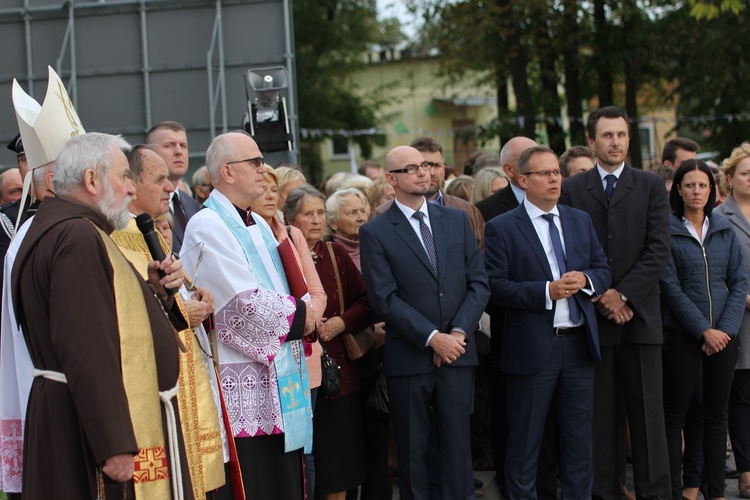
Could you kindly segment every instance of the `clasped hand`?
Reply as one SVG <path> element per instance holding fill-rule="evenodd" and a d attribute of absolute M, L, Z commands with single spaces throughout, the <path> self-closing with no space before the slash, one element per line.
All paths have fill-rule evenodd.
<path fill-rule="evenodd" d="M 586 275 L 578 271 L 571 271 L 562 275 L 560 279 L 550 282 L 549 291 L 551 300 L 558 300 L 570 297 L 585 287 L 587 283 Z"/>
<path fill-rule="evenodd" d="M 600 315 L 612 320 L 618 325 L 623 325 L 632 319 L 634 314 L 631 308 L 622 299 L 618 291 L 614 289 L 608 289 L 605 293 L 596 297 L 592 300 L 595 304 Z"/>
<path fill-rule="evenodd" d="M 202 287 L 197 287 L 190 299 L 185 301 L 185 304 L 188 314 L 189 323 L 191 327 L 196 327 L 210 314 L 215 310 L 215 302 L 210 290 Z"/>
<path fill-rule="evenodd" d="M 338 316 L 330 318 L 322 318 L 322 322 L 318 329 L 318 337 L 325 342 L 329 341 L 341 333 L 344 332 L 346 327 L 344 321 Z"/>
<path fill-rule="evenodd" d="M 705 354 L 709 356 L 719 352 L 724 349 L 731 340 L 731 337 L 726 333 L 716 329 L 710 328 L 703 332 L 703 338 L 704 342 L 702 346 L 702 349 Z"/>
<path fill-rule="evenodd" d="M 450 364 L 456 360 L 465 353 L 466 340 L 464 335 L 458 331 L 453 331 L 449 334 L 438 332 L 429 340 L 429 345 L 433 350 L 433 361 L 436 366 L 440 367 L 442 363 Z"/>

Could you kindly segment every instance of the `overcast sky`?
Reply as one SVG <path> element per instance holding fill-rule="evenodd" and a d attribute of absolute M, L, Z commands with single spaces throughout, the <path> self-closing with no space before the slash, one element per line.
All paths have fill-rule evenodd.
<path fill-rule="evenodd" d="M 402 0 L 377 0 L 377 5 L 380 19 L 384 18 L 393 17 L 399 18 L 402 24 L 404 33 L 410 38 L 415 35 L 417 27 L 415 17 L 408 12 Z"/>

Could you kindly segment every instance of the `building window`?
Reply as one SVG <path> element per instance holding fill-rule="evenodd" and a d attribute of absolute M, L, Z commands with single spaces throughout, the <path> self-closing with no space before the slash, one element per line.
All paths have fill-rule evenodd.
<path fill-rule="evenodd" d="M 331 159 L 347 159 L 349 156 L 348 144 L 349 144 L 348 138 L 340 136 L 335 136 L 330 140 L 331 150 Z"/>
<path fill-rule="evenodd" d="M 640 123 L 638 131 L 640 136 L 641 153 L 643 164 L 649 164 L 655 160 L 654 145 L 654 123 Z"/>

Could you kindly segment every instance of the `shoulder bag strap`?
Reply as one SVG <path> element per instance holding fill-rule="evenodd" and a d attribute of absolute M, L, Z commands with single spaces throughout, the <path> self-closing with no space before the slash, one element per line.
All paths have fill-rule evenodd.
<path fill-rule="evenodd" d="M 337 284 L 339 298 L 340 308 L 339 314 L 343 313 L 345 308 L 341 282 L 336 257 L 331 242 L 326 242 L 327 247 L 330 254 L 334 271 Z"/>

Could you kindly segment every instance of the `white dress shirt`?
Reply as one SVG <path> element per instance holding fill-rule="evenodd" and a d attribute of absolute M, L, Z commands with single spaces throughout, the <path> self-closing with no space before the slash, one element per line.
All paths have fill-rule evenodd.
<path fill-rule="evenodd" d="M 549 231 L 549 223 L 542 216 L 547 213 L 524 198 L 524 206 L 530 218 L 542 246 L 554 280 L 561 279 L 561 272 L 557 262 Z M 570 316 L 567 298 L 556 299 L 553 327 L 558 328 L 572 328 L 583 324 L 583 319 L 577 324 L 573 323 Z M 549 213 L 554 215 L 554 223 L 559 233 L 563 250 L 565 252 L 565 241 L 557 205 Z M 550 283 L 548 280 L 545 291 L 546 305 L 547 310 L 553 310 L 553 302 L 550 295 Z M 582 291 L 592 296 L 593 291 L 590 279 L 586 275 L 587 285 Z"/>

